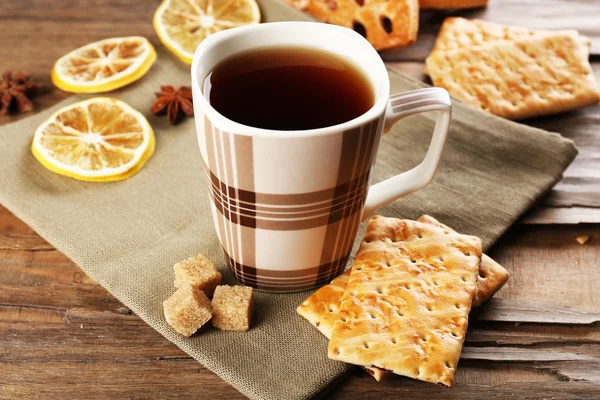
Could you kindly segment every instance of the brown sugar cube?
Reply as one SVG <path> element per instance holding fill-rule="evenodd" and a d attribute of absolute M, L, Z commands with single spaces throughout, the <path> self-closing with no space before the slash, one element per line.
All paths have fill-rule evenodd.
<path fill-rule="evenodd" d="M 166 320 L 171 327 L 180 334 L 188 337 L 195 333 L 200 327 L 210 320 L 212 311 L 210 301 L 205 293 L 195 287 L 188 285 L 184 285 L 163 302 L 164 314 Z"/>
<path fill-rule="evenodd" d="M 221 284 L 221 275 L 210 260 L 202 254 L 199 254 L 195 256 L 179 262 L 174 265 L 175 279 L 174 283 L 175 287 L 180 288 L 185 285 L 188 284 L 193 286 L 204 292 L 209 297 L 211 298 L 217 285 Z"/>
<path fill-rule="evenodd" d="M 251 316 L 253 305 L 253 292 L 252 288 L 243 286 L 231 286 L 223 285 L 216 288 L 212 301 L 213 317 L 212 322 L 214 327 L 224 330 L 245 331 L 249 330 Z"/>

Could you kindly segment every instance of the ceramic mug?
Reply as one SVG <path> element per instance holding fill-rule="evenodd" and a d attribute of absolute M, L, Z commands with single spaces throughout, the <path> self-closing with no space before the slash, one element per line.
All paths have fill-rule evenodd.
<path fill-rule="evenodd" d="M 448 93 L 442 88 L 419 89 L 390 96 L 390 85 L 387 71 L 379 55 L 364 37 L 349 29 L 327 24 L 304 22 L 280 22 L 246 26 L 217 33 L 204 40 L 196 50 L 192 66 L 192 82 L 196 129 L 210 196 L 215 229 L 230 268 L 241 283 L 263 291 L 286 292 L 306 290 L 328 282 L 344 270 L 360 223 L 377 209 L 428 184 L 432 179 L 442 152 L 451 117 L 451 105 Z M 302 131 L 282 131 L 261 129 L 236 123 L 222 115 L 213 108 L 202 92 L 204 80 L 221 61 L 235 54 L 253 49 L 293 46 L 325 50 L 349 60 L 365 74 L 375 93 L 374 105 L 361 116 L 338 125 Z M 423 161 L 416 167 L 370 187 L 370 177 L 381 137 L 397 121 L 406 116 L 435 110 L 438 114 L 429 149 Z"/>

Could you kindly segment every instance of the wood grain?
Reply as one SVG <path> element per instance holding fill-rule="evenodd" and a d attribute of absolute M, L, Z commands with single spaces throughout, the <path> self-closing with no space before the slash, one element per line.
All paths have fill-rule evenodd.
<path fill-rule="evenodd" d="M 592 324 L 596 322 L 600 322 L 600 313 L 590 312 L 569 307 L 559 305 L 528 300 L 515 300 L 492 299 L 486 305 L 479 310 L 474 310 L 472 316 L 479 321 L 529 322 L 534 323 L 573 324 Z"/>
<path fill-rule="evenodd" d="M 79 270 L 72 262 L 55 250 L 39 250 L 43 240 L 4 208 L 0 207 L 0 237 L 9 249 L 0 250 L 0 339 L 0 398 L 157 398 L 243 398 L 239 393 L 166 340 Z M 322 397 L 343 398 L 361 396 L 368 398 L 421 398 L 478 399 L 484 393 L 501 398 L 597 398 L 600 394 L 597 372 L 600 343 L 600 324 L 560 325 L 472 320 L 467 336 L 464 355 L 458 371 L 455 386 L 450 390 L 394 376 L 379 384 L 358 369 Z M 573 238 L 580 234 L 590 234 L 596 246 L 600 237 L 600 226 L 516 226 L 490 253 L 512 273 L 509 283 L 497 295 L 504 302 L 526 304 L 536 298 L 550 307 L 561 305 L 578 309 L 581 315 L 597 315 L 600 311 L 596 296 L 598 289 L 587 277 L 600 275 L 597 247 L 580 246 Z M 533 276 L 543 281 L 533 285 Z M 557 283 L 544 287 L 544 281 Z"/>
<path fill-rule="evenodd" d="M 162 337 L 6 209 L 0 206 L 0 399 L 47 398 L 83 398 L 90 399 L 121 398 L 244 398 L 234 389 Z M 472 319 L 455 385 L 451 390 L 394 376 L 379 384 L 358 368 L 320 397 L 341 399 L 422 398 L 466 399 L 497 398 L 521 398 L 600 399 L 599 367 L 600 323 L 594 322 L 600 312 L 600 224 L 563 226 L 519 225 L 510 230 L 490 254 L 512 273 L 508 284 L 495 296 L 501 300 L 483 307 L 477 319 Z M 137 34 L 147 36 L 155 46 L 161 46 L 151 26 L 152 13 L 160 0 L 93 0 L 86 3 L 74 0 L 3 0 L 0 4 L 0 70 L 8 68 L 30 72 L 35 80 L 50 86 L 49 72 L 56 58 L 78 46 L 107 37 Z M 558 132 L 574 140 L 581 151 L 561 182 L 528 218 L 532 222 L 577 221 L 599 221 L 600 188 L 598 127 L 600 123 L 600 107 L 596 106 L 569 113 L 525 122 L 531 125 Z M 534 27 L 579 29 L 592 38 L 596 52 L 600 28 L 596 22 L 598 1 L 543 1 L 491 0 L 488 10 L 469 11 L 461 14 Z M 421 34 L 415 48 L 383 55 L 398 62 L 389 65 L 422 80 L 422 61 L 446 12 L 422 13 Z M 45 109 L 70 95 L 56 89 L 35 100 L 38 110 Z M 590 235 L 590 241 L 582 246 L 574 240 L 580 235 Z M 10 123 L 24 116 L 0 117 L 0 124 Z M 593 59 L 596 76 L 600 77 L 600 58 Z"/>

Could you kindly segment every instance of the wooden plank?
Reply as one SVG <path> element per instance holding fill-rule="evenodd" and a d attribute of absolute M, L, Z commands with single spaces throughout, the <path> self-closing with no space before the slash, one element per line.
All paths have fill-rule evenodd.
<path fill-rule="evenodd" d="M 596 322 L 600 322 L 600 312 L 591 312 L 570 307 L 553 304 L 521 299 L 517 300 L 492 299 L 484 305 L 472 312 L 473 317 L 477 320 L 482 321 L 492 321 L 515 322 L 564 324 L 591 324 Z"/>
<path fill-rule="evenodd" d="M 542 362 L 565 361 L 590 361 L 600 363 L 600 359 L 596 356 L 564 351 L 528 349 L 509 347 L 469 347 L 467 346 L 462 349 L 461 359 L 515 362 Z M 598 346 L 586 346 L 586 349 L 592 349 L 597 352 Z M 600 381 L 600 376 L 595 378 Z"/>
<path fill-rule="evenodd" d="M 244 398 L 238 392 L 159 335 L 88 277 L 63 255 L 54 250 L 30 229 L 5 209 L 0 207 L 0 369 L 0 398 L 14 399 L 31 398 Z M 595 360 L 557 361 L 556 352 L 596 357 L 600 334 L 600 324 L 570 325 L 516 323 L 473 320 L 467 336 L 467 347 L 487 356 L 485 360 L 462 359 L 452 390 L 395 376 L 379 384 L 359 368 L 323 397 L 340 398 L 470 399 L 491 398 L 531 398 L 600 399 L 600 386 L 592 373 L 599 371 Z M 3 0 L 0 4 L 1 70 L 8 68 L 30 72 L 35 80 L 50 85 L 49 72 L 56 59 L 77 46 L 107 37 L 138 34 L 146 36 L 157 46 L 161 46 L 151 26 L 152 13 L 161 0 L 96 0 L 90 3 L 19 0 Z M 515 226 L 492 251 L 492 255 L 512 273 L 511 279 L 496 297 L 509 301 L 537 301 L 570 307 L 590 313 L 600 313 L 598 301 L 600 268 L 599 250 L 600 232 L 598 226 L 531 226 Z M 558 131 L 575 141 L 581 150 L 579 157 L 565 173 L 565 178 L 547 200 L 550 206 L 596 207 L 598 153 L 597 128 L 600 121 L 600 108 L 596 106 L 574 112 L 525 122 L 550 130 Z M 534 0 L 539 6 L 508 0 L 491 0 L 490 12 L 502 12 L 516 23 L 524 20 L 556 26 L 563 24 L 595 32 L 599 26 L 588 27 L 595 14 L 594 0 L 566 2 L 557 8 L 556 1 Z M 446 13 L 423 13 L 419 42 L 415 48 L 425 54 L 432 42 L 435 23 L 439 25 Z M 52 105 L 70 95 L 57 90 L 35 100 L 39 110 Z M 422 80 L 421 61 L 392 65 Z M 511 360 L 487 360 L 507 348 L 526 349 L 518 354 L 511 350 Z M 591 235 L 591 241 L 582 247 L 574 239 L 583 234 Z M 550 361 L 533 362 L 530 358 L 549 357 L 547 351 L 556 355 Z M 0 124 L 14 121 L 21 117 L 0 117 Z M 595 58 L 594 66 L 597 77 L 600 64 Z M 576 8 L 585 5 L 585 13 Z M 427 31 L 432 32 L 428 45 Z"/>
<path fill-rule="evenodd" d="M 534 209 L 523 217 L 520 221 L 520 223 L 527 224 L 570 224 L 593 223 L 600 223 L 600 208 L 580 207 L 539 207 Z"/>

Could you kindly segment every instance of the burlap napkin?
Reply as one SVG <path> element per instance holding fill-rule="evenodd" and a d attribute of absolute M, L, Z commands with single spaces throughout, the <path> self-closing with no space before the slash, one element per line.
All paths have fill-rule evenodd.
<path fill-rule="evenodd" d="M 29 149 L 34 129 L 58 108 L 82 99 L 76 96 L 32 117 L 0 128 L 0 202 L 76 263 L 93 279 L 102 285 L 155 329 L 248 397 L 262 399 L 306 398 L 326 387 L 348 368 L 344 364 L 327 360 L 327 340 L 294 311 L 309 293 L 282 295 L 257 293 L 253 328 L 247 333 L 225 332 L 209 328 L 189 339 L 178 335 L 164 322 L 161 302 L 174 291 L 172 264 L 200 251 L 218 263 L 227 283 L 233 278 L 226 268 L 212 223 L 193 123 L 191 118 L 175 128 L 148 112 L 160 84 L 189 84 L 189 69 L 162 51 L 158 62 L 143 80 L 110 95 L 125 101 L 146 115 L 156 132 L 157 142 L 156 152 L 143 170 L 129 180 L 113 183 L 84 183 L 54 174 L 43 168 L 32 156 Z M 455 100 L 452 128 L 437 175 L 430 186 L 381 210 L 382 215 L 414 218 L 426 212 L 460 231 L 481 236 L 487 248 L 526 210 L 559 180 L 563 171 L 577 154 L 572 142 L 558 135 L 521 125 L 479 112 Z M 399 123 L 382 142 L 374 175 L 375 182 L 419 163 L 427 147 L 433 122 L 432 115 L 420 115 Z M 261 4 L 268 20 L 304 19 L 293 9 L 265 0 Z M 425 86 L 413 79 L 391 72 L 392 92 L 398 92 Z"/>

